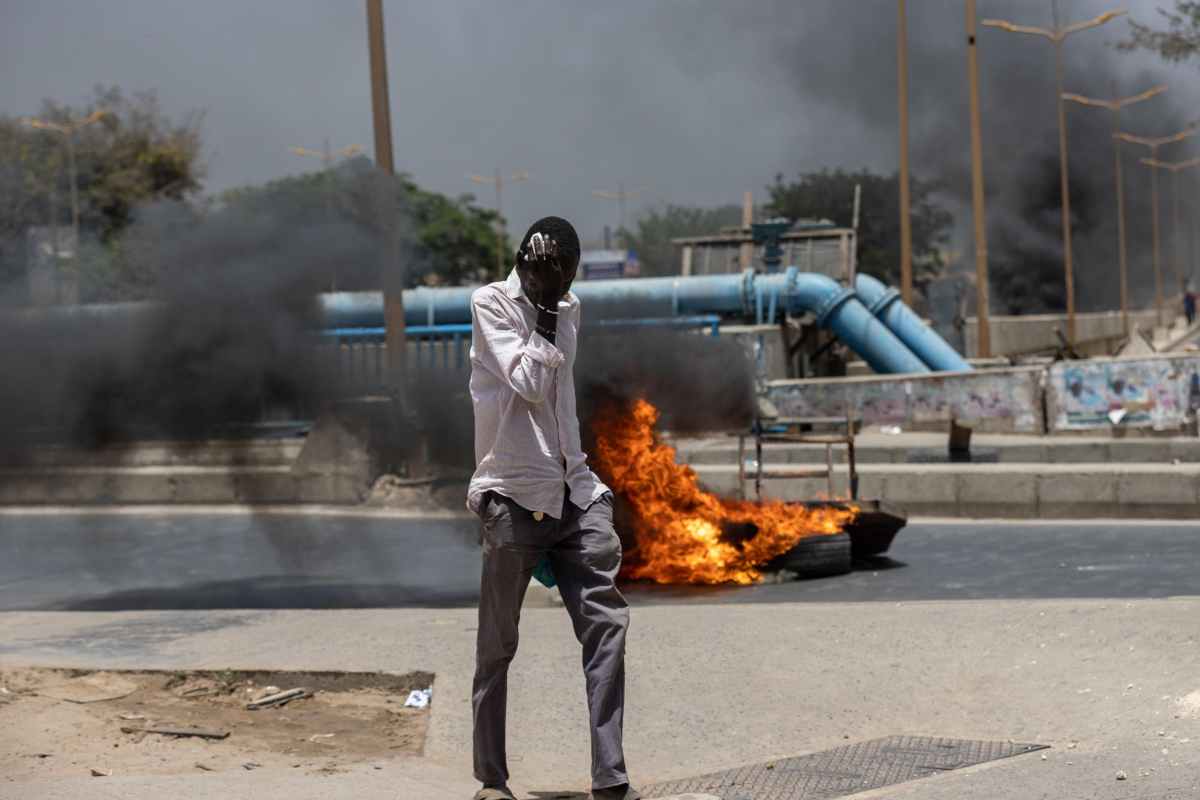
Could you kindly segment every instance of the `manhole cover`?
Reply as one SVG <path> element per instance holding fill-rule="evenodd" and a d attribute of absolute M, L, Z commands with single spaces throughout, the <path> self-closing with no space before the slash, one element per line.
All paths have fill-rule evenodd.
<path fill-rule="evenodd" d="M 657 784 L 645 790 L 646 798 L 661 798 L 688 793 L 710 794 L 725 800 L 802 800 L 838 797 L 924 777 L 937 773 L 1045 749 L 1046 745 L 910 736 L 894 736 L 849 745 L 812 754 L 766 762 L 702 776 Z"/>

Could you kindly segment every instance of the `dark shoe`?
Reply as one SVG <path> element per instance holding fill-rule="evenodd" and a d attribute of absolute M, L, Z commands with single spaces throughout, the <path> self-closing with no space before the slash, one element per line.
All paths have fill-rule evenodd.
<path fill-rule="evenodd" d="M 484 787 L 475 794 L 473 800 L 517 800 L 506 785 L 502 787 Z"/>
<path fill-rule="evenodd" d="M 609 787 L 602 789 L 593 789 L 592 794 L 592 800 L 641 800 L 642 796 L 634 789 L 629 784 L 619 786 Z"/>

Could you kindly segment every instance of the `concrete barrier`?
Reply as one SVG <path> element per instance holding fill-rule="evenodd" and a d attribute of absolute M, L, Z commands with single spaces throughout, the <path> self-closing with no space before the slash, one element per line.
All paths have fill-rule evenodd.
<path fill-rule="evenodd" d="M 1200 406 L 1200 354 L 1164 354 L 1156 356 L 1057 362 L 1048 368 L 1045 383 L 1047 422 L 1051 432 L 1121 428 L 1150 428 L 1156 430 L 1175 430 L 1184 426 L 1192 412 Z"/>
<path fill-rule="evenodd" d="M 767 397 L 785 417 L 843 417 L 849 407 L 862 418 L 865 424 L 894 424 L 911 430 L 923 427 L 944 426 L 952 419 L 973 424 L 979 432 L 1014 433 L 1041 433 L 1045 431 L 1041 387 L 1043 369 L 1039 367 L 1016 367 L 1000 370 L 979 370 L 968 373 L 937 373 L 926 375 L 880 376 L 772 381 L 767 383 Z"/>
<path fill-rule="evenodd" d="M 852 408 L 866 424 L 897 425 L 908 431 L 944 427 L 951 418 L 982 433 L 1066 433 L 1091 430 L 1113 430 L 1117 435 L 1126 430 L 1176 431 L 1186 429 L 1200 405 L 1200 354 L 1191 353 L 1057 362 L 1048 365 L 926 375 L 849 377 L 845 378 L 768 381 L 767 396 L 784 417 L 839 417 Z"/>

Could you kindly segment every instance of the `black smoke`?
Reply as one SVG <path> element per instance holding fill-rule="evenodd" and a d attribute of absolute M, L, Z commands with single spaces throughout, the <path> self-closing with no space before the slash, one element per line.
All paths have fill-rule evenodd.
<path fill-rule="evenodd" d="M 354 199 L 368 211 L 352 218 L 329 215 L 323 203 L 312 204 L 284 194 L 207 210 L 176 202 L 144 207 L 118 247 L 126 274 L 152 275 L 146 303 L 31 309 L 0 315 L 0 443 L 10 450 L 35 441 L 58 440 L 91 447 L 128 439 L 161 438 L 184 441 L 219 435 L 222 427 L 273 419 L 311 419 L 342 392 L 334 361 L 316 333 L 323 327 L 317 298 L 336 273 L 360 283 L 375 286 L 416 259 L 406 210 L 391 178 L 367 169 L 345 174 L 338 196 Z"/>
<path fill-rule="evenodd" d="M 652 403 L 660 412 L 659 429 L 681 434 L 739 430 L 749 426 L 755 410 L 753 362 L 741 343 L 730 337 L 715 337 L 661 328 L 609 328 L 584 326 L 580 336 L 574 374 L 581 431 L 585 451 L 592 451 L 591 421 L 614 404 L 625 406 L 640 398 Z M 427 454 L 434 466 L 453 475 L 467 475 L 474 469 L 473 411 L 467 386 L 470 372 L 468 368 L 418 368 L 413 374 L 410 399 L 420 425 L 435 445 Z"/>
<path fill-rule="evenodd" d="M 891 172 L 898 159 L 896 76 L 896 3 L 767 1 L 750 6 L 728 5 L 693 15 L 672 15 L 676 24 L 662 29 L 667 51 L 679 67 L 700 78 L 712 72 L 712 59 L 693 43 L 711 41 L 717 30 L 726 42 L 752 47 L 755 74 L 745 77 L 778 93 L 780 104 L 795 108 L 799 120 L 793 163 L 779 165 L 785 177 L 828 166 L 867 167 Z M 1054 48 L 1045 38 L 1010 33 L 980 25 L 978 33 L 989 254 L 994 305 L 1013 311 L 1032 312 L 1063 309 L 1064 289 Z M 973 268 L 967 63 L 964 10 L 961 3 L 908 3 L 912 167 L 915 175 L 938 182 L 941 201 L 955 213 L 957 262 L 965 271 Z M 1113 145 L 1108 111 L 1066 104 L 1077 302 L 1081 310 L 1115 307 L 1119 301 Z M 1158 83 L 1171 82 L 1168 93 L 1124 111 L 1123 127 L 1139 135 L 1158 136 L 1178 131 L 1196 117 L 1192 87 L 1143 54 L 1122 53 L 1112 46 L 1129 34 L 1126 21 L 1119 19 L 1072 36 L 1064 43 L 1064 90 L 1101 98 L 1134 95 Z M 1138 160 L 1150 154 L 1143 148 L 1128 144 L 1124 149 L 1130 280 L 1135 302 L 1146 306 L 1153 297 L 1149 172 Z M 1000 18 L 1023 24 L 1053 27 L 1051 2 L 980 1 L 977 19 Z M 1100 0 L 1059 0 L 1062 24 L 1083 21 L 1121 4 Z M 842 164 L 831 164 L 826 153 L 818 162 L 804 149 L 814 127 L 824 128 L 831 139 L 843 142 Z M 1163 174 L 1160 187 L 1164 274 L 1171 280 L 1170 186 Z M 1190 218 L 1195 176 L 1180 178 L 1185 221 Z M 1173 161 L 1188 157 L 1193 145 L 1164 146 L 1159 157 Z M 1180 241 L 1184 273 L 1189 271 L 1191 225 Z M 1134 10 L 1146 17 L 1144 2 Z"/>
<path fill-rule="evenodd" d="M 580 417 L 584 426 L 610 402 L 626 403 L 642 398 L 657 407 L 661 414 L 659 428 L 678 433 L 694 433 L 740 429 L 748 426 L 754 413 L 754 374 L 751 360 L 741 344 L 730 337 L 713 337 L 687 332 L 656 329 L 637 329 L 608 332 L 601 329 L 581 336 L 576 371 Z"/>

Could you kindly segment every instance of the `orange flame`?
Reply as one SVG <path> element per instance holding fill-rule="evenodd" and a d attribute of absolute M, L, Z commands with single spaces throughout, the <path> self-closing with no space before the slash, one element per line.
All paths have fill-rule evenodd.
<path fill-rule="evenodd" d="M 596 440 L 594 464 L 611 489 L 625 499 L 632 514 L 637 547 L 623 570 L 628 578 L 653 580 L 658 583 L 753 584 L 762 579 L 759 567 L 794 547 L 799 540 L 808 536 L 839 533 L 858 513 L 852 508 L 817 508 L 774 501 L 759 503 L 719 498 L 702 490 L 692 468 L 676 463 L 675 449 L 656 440 L 654 428 L 660 414 L 654 406 L 640 398 L 630 405 L 612 404 L 592 423 Z M 755 534 L 737 545 L 721 538 L 728 525 L 754 526 Z"/>

